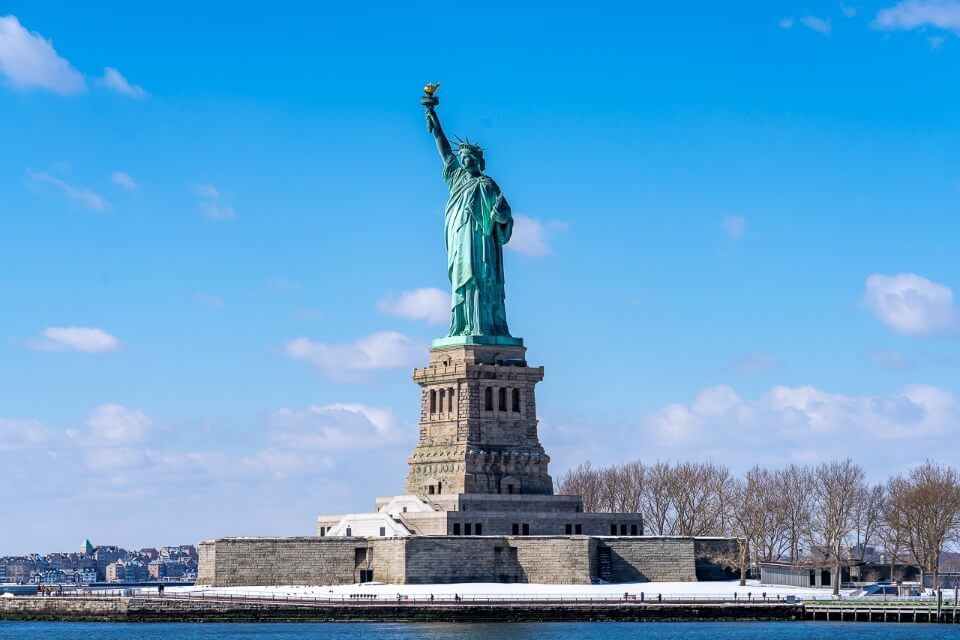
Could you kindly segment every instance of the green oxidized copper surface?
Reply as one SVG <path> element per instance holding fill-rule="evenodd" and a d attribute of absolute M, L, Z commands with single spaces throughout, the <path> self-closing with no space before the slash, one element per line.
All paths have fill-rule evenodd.
<path fill-rule="evenodd" d="M 420 100 L 426 110 L 427 128 L 434 136 L 443 165 L 443 178 L 450 194 L 445 209 L 444 234 L 448 258 L 448 274 L 451 284 L 451 322 L 447 337 L 434 341 L 434 347 L 458 344 L 485 344 L 522 345 L 522 340 L 511 337 L 506 320 L 503 260 L 503 248 L 510 240 L 514 223 L 511 210 L 496 182 L 484 173 L 485 163 L 482 148 L 465 140 L 458 142 L 456 154 L 442 129 L 435 109 L 440 100 L 431 91 Z"/>
<path fill-rule="evenodd" d="M 496 336 L 478 335 L 476 336 L 450 336 L 433 340 L 432 344 L 432 348 L 440 348 L 452 346 L 467 345 L 485 345 L 508 346 L 523 346 L 523 342 L 522 338 L 507 336 Z"/>

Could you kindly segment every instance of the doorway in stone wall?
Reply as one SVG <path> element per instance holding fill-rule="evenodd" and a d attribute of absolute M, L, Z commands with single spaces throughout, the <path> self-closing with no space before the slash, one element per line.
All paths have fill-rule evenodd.
<path fill-rule="evenodd" d="M 598 548 L 598 560 L 599 564 L 598 569 L 598 577 L 605 581 L 610 581 L 612 574 L 612 558 L 611 549 L 605 545 Z"/>

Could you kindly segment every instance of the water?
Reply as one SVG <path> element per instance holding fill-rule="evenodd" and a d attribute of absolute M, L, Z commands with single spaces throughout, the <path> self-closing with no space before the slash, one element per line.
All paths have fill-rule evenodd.
<path fill-rule="evenodd" d="M 820 622 L 697 622 L 465 624 L 298 623 L 249 624 L 245 623 L 90 623 L 0 622 L 0 640 L 244 640 L 248 639 L 267 640 L 476 640 L 618 640 L 630 638 L 650 640 L 836 640 L 840 635 L 858 640 L 960 640 L 960 625 Z"/>

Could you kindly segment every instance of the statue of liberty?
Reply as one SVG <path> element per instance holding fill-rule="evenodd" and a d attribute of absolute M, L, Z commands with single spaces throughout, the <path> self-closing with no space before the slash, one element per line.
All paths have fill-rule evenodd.
<path fill-rule="evenodd" d="M 497 343 L 511 341 L 506 319 L 503 262 L 503 247 L 510 239 L 513 227 L 511 210 L 496 182 L 485 174 L 484 149 L 468 140 L 458 141 L 456 155 L 443 131 L 435 109 L 439 101 L 434 95 L 437 85 L 428 85 L 421 103 L 426 107 L 427 130 L 434 135 L 438 151 L 443 162 L 443 178 L 449 188 L 449 197 L 445 210 L 445 238 L 448 260 L 448 274 L 452 288 L 451 311 L 452 315 L 448 338 L 463 336 L 480 336 L 508 338 Z"/>

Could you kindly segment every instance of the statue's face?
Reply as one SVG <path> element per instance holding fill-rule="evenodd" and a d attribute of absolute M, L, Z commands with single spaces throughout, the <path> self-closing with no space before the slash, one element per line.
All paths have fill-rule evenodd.
<path fill-rule="evenodd" d="M 481 175 L 482 171 L 481 161 L 474 153 L 461 153 L 461 165 L 471 176 L 475 177 Z"/>

